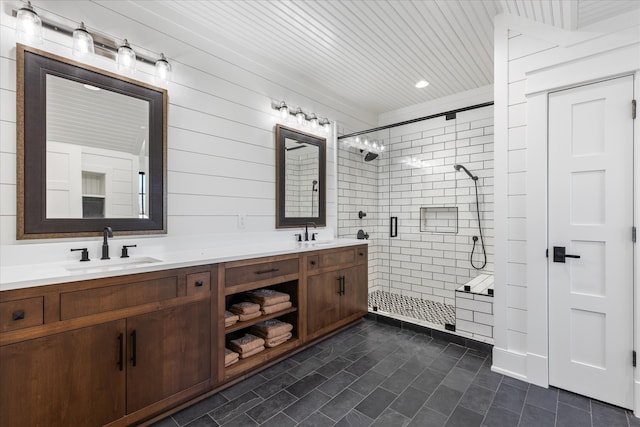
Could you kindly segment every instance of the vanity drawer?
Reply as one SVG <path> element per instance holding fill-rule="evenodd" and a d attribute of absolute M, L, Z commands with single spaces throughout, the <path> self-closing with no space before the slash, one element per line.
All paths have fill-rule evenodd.
<path fill-rule="evenodd" d="M 256 282 L 299 273 L 298 257 L 294 258 L 278 261 L 266 262 L 228 268 L 225 271 L 225 286 L 228 287 Z"/>
<path fill-rule="evenodd" d="M 316 270 L 338 269 L 351 266 L 356 264 L 367 263 L 368 257 L 367 246 L 363 245 L 361 246 L 336 249 L 329 249 L 306 257 L 307 271 L 312 272 Z"/>
<path fill-rule="evenodd" d="M 336 267 L 343 265 L 349 264 L 353 264 L 356 260 L 356 249 L 352 247 L 348 247 L 350 248 L 323 252 L 318 255 L 319 259 L 319 267 L 322 268 L 335 266 Z"/>
<path fill-rule="evenodd" d="M 43 297 L 36 297 L 25 299 L 0 303 L 0 333 L 44 324 L 43 323 L 43 311 L 44 313 Z"/>
<path fill-rule="evenodd" d="M 210 272 L 203 272 L 199 273 L 187 274 L 187 295 L 195 295 L 210 292 L 211 288 L 211 277 Z"/>
<path fill-rule="evenodd" d="M 157 279 L 112 286 L 62 293 L 60 299 L 61 320 L 65 320 L 99 313 L 131 307 L 148 303 L 156 302 L 177 297 L 177 277 L 173 276 Z"/>

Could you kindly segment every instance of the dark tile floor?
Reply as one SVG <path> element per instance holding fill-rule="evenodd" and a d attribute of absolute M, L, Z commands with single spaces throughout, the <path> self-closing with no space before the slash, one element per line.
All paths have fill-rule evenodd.
<path fill-rule="evenodd" d="M 555 388 L 545 389 L 491 372 L 491 355 L 423 334 L 365 319 L 355 326 L 176 414 L 157 423 L 153 427 L 256 426 L 416 426 L 425 427 L 448 426 L 547 426 L 640 427 L 640 421 L 630 412 Z"/>

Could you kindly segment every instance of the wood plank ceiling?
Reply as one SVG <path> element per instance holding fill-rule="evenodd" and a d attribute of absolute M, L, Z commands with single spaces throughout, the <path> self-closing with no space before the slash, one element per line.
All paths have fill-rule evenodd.
<path fill-rule="evenodd" d="M 579 26 L 581 17 L 586 24 L 640 7 L 640 2 L 620 0 L 511 0 L 495 1 L 485 0 L 383 1 L 361 0 L 336 0 L 298 1 L 286 0 L 252 1 L 225 0 L 219 1 L 179 1 L 171 0 L 148 6 L 172 15 L 176 21 L 217 41 L 224 40 L 226 45 L 283 74 L 283 81 L 293 78 L 303 83 L 323 88 L 329 93 L 344 98 L 352 104 L 379 114 L 493 83 L 493 19 L 496 14 L 506 12 L 565 29 L 574 29 Z M 417 90 L 413 85 L 423 78 L 431 83 L 426 89 Z"/>

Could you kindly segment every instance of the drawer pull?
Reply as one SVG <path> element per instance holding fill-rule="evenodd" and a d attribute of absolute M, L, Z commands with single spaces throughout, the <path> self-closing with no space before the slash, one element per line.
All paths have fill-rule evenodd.
<path fill-rule="evenodd" d="M 271 273 L 279 271 L 279 269 L 277 268 L 273 268 L 266 270 L 256 271 L 256 274 L 260 275 L 265 274 Z"/>
<path fill-rule="evenodd" d="M 12 317 L 13 321 L 22 320 L 26 317 L 25 316 L 24 310 L 20 310 L 20 311 L 13 312 Z"/>
<path fill-rule="evenodd" d="M 314 266 L 316 265 L 316 261 L 315 260 L 311 260 L 310 263 L 310 265 Z"/>
<path fill-rule="evenodd" d="M 364 256 L 364 252 L 359 252 L 360 257 L 361 256 Z"/>
<path fill-rule="evenodd" d="M 202 280 L 198 280 L 195 282 L 195 286 L 197 287 L 201 287 L 203 286 L 203 282 Z"/>

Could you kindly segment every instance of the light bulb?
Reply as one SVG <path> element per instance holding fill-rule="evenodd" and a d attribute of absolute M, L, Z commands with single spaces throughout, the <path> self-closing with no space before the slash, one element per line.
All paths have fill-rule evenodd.
<path fill-rule="evenodd" d="M 283 100 L 280 105 L 279 109 L 281 116 L 282 119 L 285 120 L 288 118 L 289 114 L 289 109 L 285 102 Z"/>
<path fill-rule="evenodd" d="M 117 66 L 118 70 L 127 74 L 134 74 L 136 67 L 136 55 L 134 51 L 130 46 L 126 38 L 123 43 L 118 49 L 117 56 Z"/>
<path fill-rule="evenodd" d="M 19 41 L 24 43 L 39 44 L 43 43 L 42 21 L 32 6 L 29 0 L 26 5 L 25 5 L 17 11 L 16 31 Z"/>
<path fill-rule="evenodd" d="M 155 76 L 156 80 L 161 82 L 165 82 L 169 81 L 169 79 L 171 72 L 171 65 L 168 61 L 162 52 L 159 59 L 155 63 Z"/>
<path fill-rule="evenodd" d="M 329 134 L 331 130 L 331 125 L 329 120 L 327 119 L 325 119 L 323 123 L 323 127 L 326 134 Z"/>
<path fill-rule="evenodd" d="M 318 119 L 315 113 L 311 113 L 310 117 L 309 122 L 311 125 L 312 129 L 314 129 L 314 130 L 318 128 Z"/>
<path fill-rule="evenodd" d="M 295 115 L 298 125 L 303 125 L 303 122 L 304 124 L 306 118 L 304 112 L 300 109 L 302 108 L 298 108 Z"/>
<path fill-rule="evenodd" d="M 78 28 L 75 29 L 73 33 L 73 44 L 72 51 L 73 55 L 77 57 L 81 57 L 90 54 L 92 55 L 95 52 L 93 39 L 91 35 L 87 30 L 83 22 L 81 22 Z"/>

